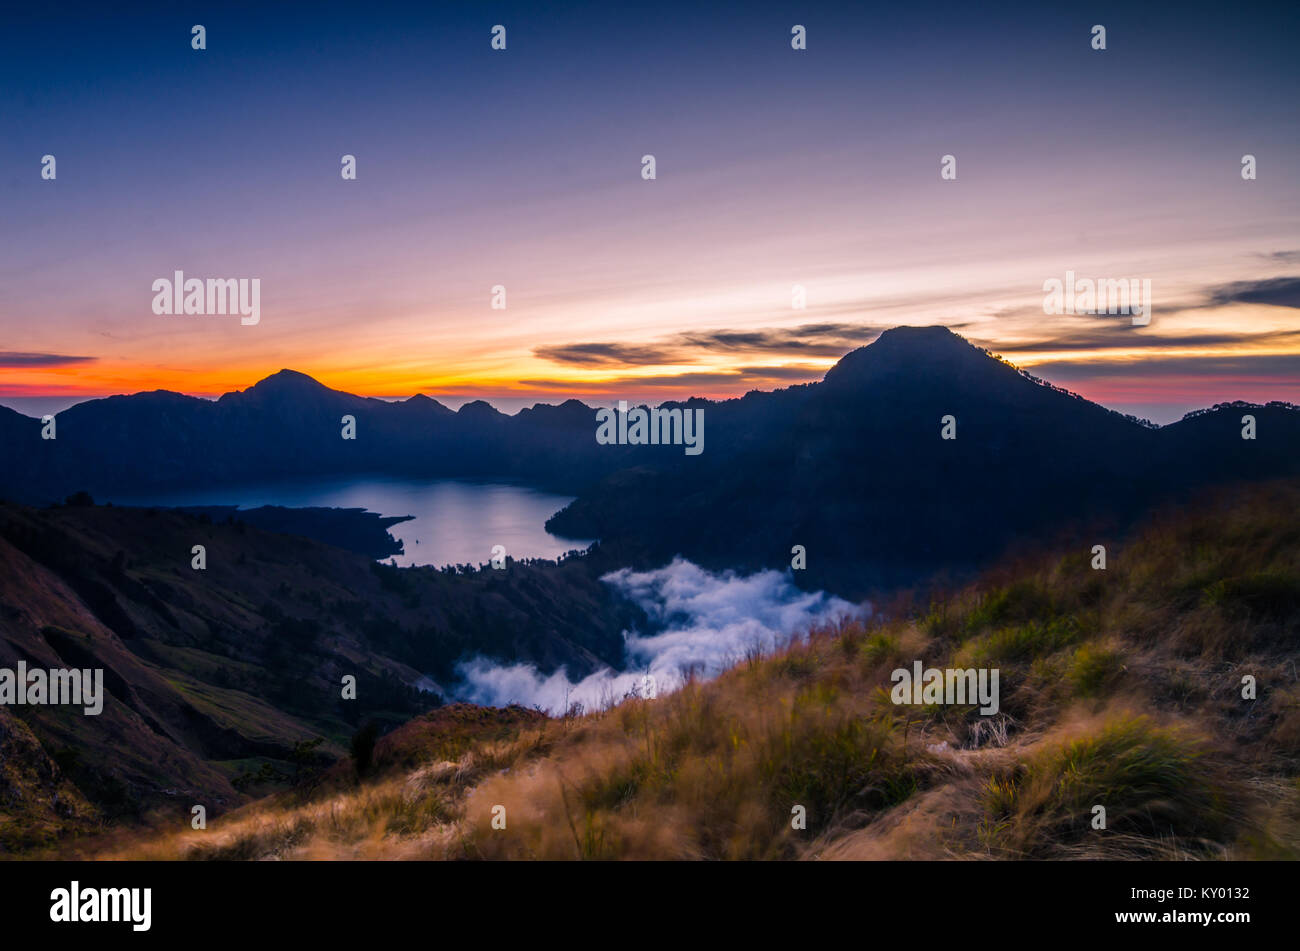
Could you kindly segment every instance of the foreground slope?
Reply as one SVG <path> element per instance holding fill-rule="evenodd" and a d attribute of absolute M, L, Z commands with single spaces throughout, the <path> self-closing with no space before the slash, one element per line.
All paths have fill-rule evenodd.
<path fill-rule="evenodd" d="M 284 794 L 249 805 L 201 832 L 163 830 L 143 838 L 125 831 L 89 854 L 153 858 L 1056 858 L 1300 858 L 1300 483 L 1245 487 L 1153 519 L 1134 539 L 1110 545 L 1108 566 L 1096 571 L 1087 548 L 1004 568 L 929 604 L 891 606 L 875 621 L 814 632 L 807 642 L 772 655 L 751 654 L 723 676 L 654 700 L 630 698 L 605 712 L 551 720 L 527 711 L 456 707 L 418 718 L 385 738 L 362 769 L 340 766 L 313 791 Z M 972 706 L 894 705 L 889 694 L 891 670 L 924 666 L 999 669 L 1000 710 L 984 717 Z M 1097 805 L 1105 808 L 1105 829 L 1094 827 Z M 800 806 L 807 828 L 791 827 Z"/>
<path fill-rule="evenodd" d="M 115 821 L 136 822 L 156 813 L 181 815 L 200 802 L 212 816 L 345 754 L 354 734 L 372 719 L 386 729 L 439 702 L 437 695 L 417 689 L 428 675 L 445 681 L 461 657 L 473 654 L 583 672 L 622 661 L 622 630 L 640 617 L 598 580 L 600 569 L 580 558 L 560 564 L 510 562 L 504 570 L 399 569 L 374 563 L 364 556 L 299 537 L 269 533 L 236 520 L 222 522 L 169 510 L 143 510 L 79 504 L 43 509 L 0 503 L 0 668 L 103 668 L 106 697 L 99 716 L 59 705 L 0 707 L 0 811 L 39 818 L 40 822 L 0 824 L 0 854 Z M 343 676 L 356 677 L 356 700 L 341 698 Z M 193 546 L 206 547 L 206 568 L 193 568 Z"/>

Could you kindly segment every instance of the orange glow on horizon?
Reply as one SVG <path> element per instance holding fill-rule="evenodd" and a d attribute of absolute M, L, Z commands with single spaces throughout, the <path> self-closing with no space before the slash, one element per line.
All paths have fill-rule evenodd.
<path fill-rule="evenodd" d="M 177 363 L 135 360 L 125 354 L 44 366 L 0 366 L 0 397 L 80 399 L 161 390 L 208 398 L 246 389 L 284 368 L 302 372 L 333 389 L 368 397 L 404 398 L 416 395 L 480 398 L 535 398 L 540 402 L 607 397 L 616 392 L 642 399 L 727 398 L 821 379 L 843 354 L 824 357 L 784 343 L 798 328 L 786 324 L 740 334 L 787 333 L 775 346 L 689 345 L 654 328 L 640 328 L 615 341 L 576 334 L 555 335 L 564 342 L 598 341 L 588 346 L 612 348 L 613 355 L 590 364 L 540 356 L 533 340 L 408 335 L 350 346 L 317 340 L 314 348 L 288 356 L 281 337 L 262 342 L 256 355 L 213 347 L 196 361 L 189 350 L 175 353 Z M 1286 312 L 1249 306 L 1194 312 L 1164 326 L 1164 335 L 1144 346 L 1133 346 L 1134 337 L 1119 333 L 1111 344 L 1108 330 L 1084 347 L 1028 350 L 1043 333 L 1040 319 L 980 323 L 958 331 L 1016 365 L 1052 380 L 1052 365 L 1072 368 L 1060 384 L 1104 404 L 1127 400 L 1207 405 L 1214 400 L 1269 392 L 1271 398 L 1296 399 L 1295 380 L 1275 373 L 1253 376 L 1220 367 L 1214 374 L 1176 373 L 1174 366 L 1147 379 L 1136 368 L 1181 359 L 1227 360 L 1300 356 L 1300 335 L 1286 326 Z M 658 363 L 622 360 L 619 346 L 660 358 Z M 1248 316 L 1258 335 L 1233 338 Z"/>
<path fill-rule="evenodd" d="M 163 390 L 211 399 L 250 387 L 283 368 L 302 372 L 328 387 L 361 396 L 392 397 L 445 394 L 514 397 L 537 395 L 563 398 L 604 395 L 615 389 L 636 389 L 638 378 L 656 379 L 653 388 L 669 398 L 676 395 L 736 396 L 756 387 L 738 373 L 746 361 L 692 365 L 651 366 L 599 371 L 542 364 L 533 358 L 511 371 L 474 374 L 441 372 L 425 368 L 375 369 L 301 363 L 285 366 L 225 367 L 208 371 L 130 365 L 65 368 L 17 369 L 5 370 L 0 397 L 96 397 Z M 662 377 L 682 376 L 684 380 L 701 373 L 736 375 L 736 382 L 683 383 L 680 388 L 658 382 Z M 835 361 L 827 361 L 823 367 L 811 362 L 797 365 L 808 370 L 808 379 L 820 379 Z M 799 380 L 781 381 L 759 387 L 770 390 Z M 544 378 L 545 382 L 523 383 L 528 378 Z"/>

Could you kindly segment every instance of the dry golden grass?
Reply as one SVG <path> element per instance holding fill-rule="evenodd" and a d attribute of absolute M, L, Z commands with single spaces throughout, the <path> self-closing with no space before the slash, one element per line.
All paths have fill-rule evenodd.
<path fill-rule="evenodd" d="M 812 632 L 808 640 L 768 656 L 752 655 L 711 683 L 692 682 L 659 700 L 632 700 L 585 716 L 497 723 L 480 739 L 465 733 L 449 748 L 437 723 L 407 735 L 402 756 L 374 778 L 327 784 L 304 801 L 285 795 L 252 804 L 201 831 L 127 838 L 91 851 L 102 858 L 377 859 L 513 859 L 1300 858 L 1300 685 L 1295 666 L 1300 625 L 1300 491 L 1275 485 L 1189 517 L 1167 517 L 1112 555 L 1107 571 L 1094 571 L 1080 552 L 1002 573 L 918 610 Z M 933 667 L 997 666 L 1001 673 L 1001 712 L 986 718 L 972 707 L 896 706 L 888 699 L 889 672 L 918 659 Z M 1257 678 L 1258 699 L 1242 699 L 1244 675 Z M 1091 827 L 1095 805 L 1106 807 L 1107 827 Z M 806 811 L 806 829 L 791 828 L 795 806 Z M 505 829 L 492 826 L 495 808 L 504 807 Z"/>

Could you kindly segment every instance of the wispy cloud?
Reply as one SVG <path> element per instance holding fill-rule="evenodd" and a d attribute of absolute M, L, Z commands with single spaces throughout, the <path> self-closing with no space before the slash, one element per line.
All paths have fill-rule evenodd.
<path fill-rule="evenodd" d="M 725 371 L 702 371 L 644 376 L 626 375 L 602 379 L 599 384 L 603 389 L 624 388 L 669 388 L 750 385 L 781 385 L 822 379 L 827 367 L 806 365 L 741 367 Z M 536 378 L 519 380 L 520 385 L 542 391 L 584 393 L 591 391 L 592 383 L 582 381 Z"/>
<path fill-rule="evenodd" d="M 1073 351 L 1156 349 L 1229 346 L 1245 343 L 1288 343 L 1300 346 L 1300 329 L 1257 332 L 1208 332 L 1177 334 L 1152 333 L 1150 328 L 1112 321 L 1108 325 L 1074 331 L 1056 336 L 1017 342 L 1010 345 L 997 346 L 995 341 L 989 341 L 990 347 L 1011 358 L 1015 353 L 1029 353 Z"/>
<path fill-rule="evenodd" d="M 0 368 L 42 368 L 74 365 L 97 361 L 98 357 L 48 353 L 26 352 L 0 351 Z"/>
<path fill-rule="evenodd" d="M 679 353 L 669 348 L 652 346 L 614 343 L 580 343 L 540 347 L 533 350 L 534 356 L 556 363 L 580 366 L 613 366 L 620 367 L 669 364 L 682 362 Z"/>
<path fill-rule="evenodd" d="M 838 357 L 851 350 L 869 343 L 887 327 L 850 323 L 816 323 L 784 328 L 750 331 L 721 330 L 683 333 L 676 338 L 683 347 L 698 348 L 706 352 L 726 352 L 796 354 L 807 356 Z"/>
<path fill-rule="evenodd" d="M 1249 280 L 1230 283 L 1210 289 L 1207 296 L 1210 305 L 1221 305 L 1233 303 L 1251 303 L 1293 308 L 1300 308 L 1300 277 L 1286 276 L 1259 280 Z"/>
<path fill-rule="evenodd" d="M 1056 383 L 1099 378 L 1119 372 L 1126 376 L 1132 375 L 1147 380 L 1176 377 L 1209 381 L 1216 379 L 1273 381 L 1291 386 L 1300 399 L 1300 353 L 1283 354 L 1186 356 L 1168 356 L 1155 359 L 1144 358 L 1138 373 L 1130 373 L 1127 366 L 1110 367 L 1092 362 L 1053 361 L 1036 365 L 1032 371 L 1037 375 L 1046 375 Z"/>
<path fill-rule="evenodd" d="M 565 365 L 586 367 L 623 368 L 693 364 L 719 354 L 733 355 L 740 354 L 836 358 L 875 339 L 887 327 L 858 323 L 813 323 L 758 330 L 715 329 L 667 335 L 652 343 L 587 342 L 537 347 L 532 352 L 538 358 Z M 698 382 L 736 382 L 737 378 L 790 379 L 806 376 L 806 369 L 788 372 L 786 367 L 737 368 L 734 373 L 697 377 Z"/>

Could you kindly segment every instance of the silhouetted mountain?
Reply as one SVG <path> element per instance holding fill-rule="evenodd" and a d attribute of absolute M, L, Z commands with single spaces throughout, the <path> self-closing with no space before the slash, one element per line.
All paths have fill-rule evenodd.
<path fill-rule="evenodd" d="M 448 408 L 439 402 L 423 394 L 416 394 L 405 401 L 400 405 L 410 407 L 417 411 L 432 409 L 445 415 L 453 415 L 453 411 Z"/>
<path fill-rule="evenodd" d="M 575 406 L 545 408 L 549 413 L 525 412 L 516 417 L 505 416 L 480 400 L 454 411 L 423 395 L 399 402 L 360 397 L 330 389 L 302 373 L 283 369 L 250 388 L 211 401 L 163 391 L 88 401 L 58 414 L 56 439 L 40 439 L 41 422 L 0 407 L 0 438 L 13 459 L 0 473 L 0 494 L 27 502 L 51 502 L 83 488 L 98 496 L 228 484 L 254 480 L 342 474 L 381 473 L 419 477 L 508 477 L 574 492 L 619 465 L 618 453 L 595 452 L 593 411 L 575 412 Z M 343 417 L 355 419 L 356 439 L 343 439 Z"/>
<path fill-rule="evenodd" d="M 615 472 L 552 519 L 547 528 L 572 537 L 600 537 L 603 547 L 651 564 L 678 553 L 714 568 L 788 567 L 794 545 L 806 547 L 807 570 L 796 574 L 802 584 L 855 595 L 918 581 L 940 571 L 963 573 L 994 560 L 1009 544 L 1044 545 L 1068 529 L 1119 528 L 1142 510 L 1204 484 L 1300 473 L 1300 412 L 1280 405 L 1250 408 L 1258 423 L 1258 439 L 1242 440 L 1240 408 L 1224 408 L 1157 430 L 1030 378 L 940 327 L 895 329 L 842 359 L 820 383 L 747 408 L 748 398 L 706 414 L 709 446 L 694 466 Z M 941 419 L 954 416 L 956 439 L 941 439 Z"/>
<path fill-rule="evenodd" d="M 285 369 L 247 389 L 210 402 L 161 391 L 83 403 L 58 415 L 58 439 L 41 440 L 39 421 L 0 411 L 0 437 L 14 459 L 0 474 L 0 494 L 29 501 L 55 500 L 81 488 L 96 494 L 215 486 L 256 479 L 375 473 L 421 477 L 483 477 L 516 480 L 580 496 L 549 524 L 561 536 L 603 538 L 605 549 L 632 563 L 650 563 L 679 553 L 712 567 L 787 567 L 794 544 L 806 546 L 809 562 L 799 581 L 850 594 L 917 581 L 939 570 L 965 571 L 995 558 L 1012 542 L 1031 543 L 1068 526 L 1119 526 L 1153 504 L 1205 484 L 1300 474 L 1300 412 L 1283 404 L 1221 406 L 1161 429 L 1148 426 L 1030 377 L 941 327 L 903 327 L 884 332 L 874 343 L 847 354 L 822 381 L 720 402 L 698 400 L 664 405 L 704 410 L 704 452 L 690 457 L 680 445 L 601 445 L 595 440 L 596 411 L 574 400 L 505 415 L 478 400 L 454 412 L 424 396 L 394 403 L 335 391 L 300 373 Z M 1257 439 L 1241 439 L 1241 416 L 1256 417 Z M 341 439 L 344 416 L 356 419 L 356 440 Z M 941 439 L 941 419 L 955 419 L 956 439 Z"/>

